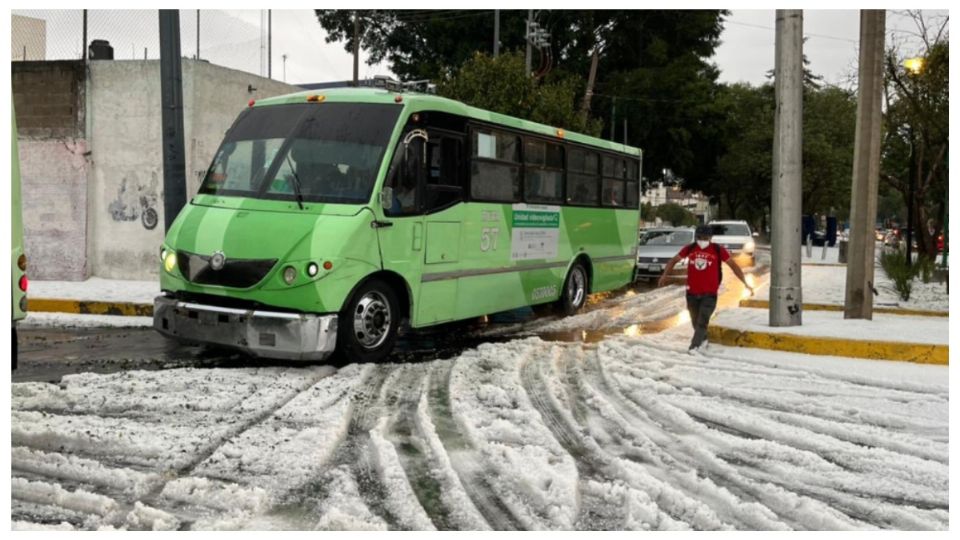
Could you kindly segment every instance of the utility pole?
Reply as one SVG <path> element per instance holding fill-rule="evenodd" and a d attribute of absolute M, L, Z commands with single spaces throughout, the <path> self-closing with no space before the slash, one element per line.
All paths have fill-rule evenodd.
<path fill-rule="evenodd" d="M 267 14 L 268 14 L 267 35 L 267 77 L 272 80 L 272 10 L 268 9 Z"/>
<path fill-rule="evenodd" d="M 88 17 L 87 11 L 85 8 L 83 11 L 83 18 L 82 25 L 83 23 L 82 34 L 83 43 L 82 50 L 82 59 L 85 65 L 88 59 Z M 26 49 L 24 45 L 24 60 L 26 60 Z"/>
<path fill-rule="evenodd" d="M 844 317 L 848 319 L 872 319 L 875 245 L 873 230 L 876 218 L 880 160 L 880 147 L 881 109 L 885 28 L 885 10 L 860 10 L 860 31 L 859 82 L 850 220 L 851 235 L 847 271 Z"/>
<path fill-rule="evenodd" d="M 775 75 L 776 114 L 774 132 L 773 165 L 771 255 L 772 260 L 769 321 L 771 327 L 802 325 L 802 296 L 800 254 L 802 182 L 802 119 L 803 73 L 802 68 L 803 10 L 776 10 Z"/>
<path fill-rule="evenodd" d="M 200 11 L 198 8 L 196 11 L 196 57 L 195 55 L 196 60 L 200 60 Z"/>
<path fill-rule="evenodd" d="M 162 126 L 164 224 L 167 232 L 186 201 L 183 110 L 179 10 L 159 10 L 159 35 L 160 39 Z"/>
<path fill-rule="evenodd" d="M 494 58 L 498 57 L 499 53 L 500 41 L 500 10 L 495 10 L 494 30 L 494 34 L 493 53 Z"/>
<path fill-rule="evenodd" d="M 283 68 L 283 82 L 286 82 L 286 72 L 285 70 L 286 62 L 288 55 L 284 53 L 284 54 L 280 55 L 282 56 Z"/>
<path fill-rule="evenodd" d="M 528 10 L 528 17 L 526 23 L 525 39 L 526 43 L 526 60 L 525 64 L 526 68 L 526 75 L 529 76 L 531 72 L 531 66 L 532 48 L 530 40 L 531 29 L 531 25 L 533 17 L 533 9 Z"/>
<path fill-rule="evenodd" d="M 353 86 L 356 88 L 359 84 L 358 80 L 359 76 L 359 23 L 357 11 L 354 9 L 353 32 Z"/>

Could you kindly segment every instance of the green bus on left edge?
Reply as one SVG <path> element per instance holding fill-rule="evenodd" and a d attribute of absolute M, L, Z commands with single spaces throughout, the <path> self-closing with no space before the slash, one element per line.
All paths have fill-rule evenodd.
<path fill-rule="evenodd" d="M 487 111 L 437 96 L 366 88 L 347 88 L 316 93 L 304 92 L 252 102 L 228 131 L 196 195 L 173 222 L 160 249 L 162 295 L 155 299 L 154 326 L 161 333 L 182 341 L 231 347 L 264 357 L 320 361 L 336 351 L 346 360 L 377 361 L 389 356 L 402 325 L 419 328 L 527 306 L 553 305 L 566 315 L 582 308 L 587 294 L 618 288 L 632 281 L 639 223 L 640 149 Z"/>
<path fill-rule="evenodd" d="M 11 177 L 12 191 L 11 210 L 12 228 L 11 261 L 12 343 L 12 368 L 16 370 L 18 353 L 16 322 L 26 317 L 27 303 L 26 294 L 28 283 L 26 272 L 27 263 L 23 248 L 23 236 L 21 198 L 21 189 L 17 129 L 15 112 L 12 106 L 11 111 L 12 132 Z"/>

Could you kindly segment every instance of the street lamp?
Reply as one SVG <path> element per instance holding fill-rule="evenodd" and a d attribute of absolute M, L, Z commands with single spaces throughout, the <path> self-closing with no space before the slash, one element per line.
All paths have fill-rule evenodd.
<path fill-rule="evenodd" d="M 904 60 L 902 65 L 909 71 L 914 75 L 918 75 L 922 71 L 924 63 L 924 59 L 921 57 L 915 57 Z"/>

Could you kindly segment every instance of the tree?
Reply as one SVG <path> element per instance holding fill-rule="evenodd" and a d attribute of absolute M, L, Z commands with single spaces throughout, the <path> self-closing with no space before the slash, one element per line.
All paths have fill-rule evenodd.
<path fill-rule="evenodd" d="M 503 54 L 496 58 L 478 52 L 451 78 L 441 83 L 438 90 L 440 94 L 477 107 L 550 125 L 594 135 L 598 135 L 603 126 L 598 120 L 589 120 L 585 123 L 576 108 L 576 90 L 580 82 L 575 76 L 553 77 L 541 83 L 525 74 L 525 61 L 522 54 L 516 52 Z"/>
<path fill-rule="evenodd" d="M 918 54 L 907 54 L 900 44 L 895 44 L 887 52 L 885 66 L 885 98 L 887 102 L 881 166 L 881 179 L 902 194 L 904 201 L 910 201 L 911 185 L 914 198 L 912 212 L 914 222 L 907 224 L 913 229 L 919 251 L 932 259 L 937 255 L 936 238 L 942 228 L 947 207 L 949 120 L 949 47 L 947 29 L 948 18 L 928 20 L 919 10 L 908 13 L 915 21 L 921 44 Z M 904 67 L 904 60 L 911 57 L 922 58 L 922 66 L 916 73 Z M 932 235 L 927 229 L 928 219 L 934 219 L 935 227 Z"/>
<path fill-rule="evenodd" d="M 668 168 L 687 178 L 693 188 L 711 178 L 723 146 L 714 135 L 723 118 L 713 107 L 716 96 L 718 72 L 709 60 L 718 44 L 725 10 L 544 10 L 536 12 L 536 21 L 550 33 L 551 76 L 568 81 L 577 97 L 584 96 L 594 54 L 597 62 L 595 89 L 589 101 L 589 117 L 604 119 L 608 136 L 624 143 L 623 118 L 628 122 L 627 144 L 644 148 L 644 170 L 657 171 Z M 361 44 L 373 63 L 387 60 L 400 79 L 430 79 L 440 83 L 450 79 L 478 52 L 486 52 L 492 49 L 493 11 L 419 10 L 316 10 L 329 42 L 343 42 L 346 50 L 352 50 L 354 12 L 361 20 Z M 508 9 L 500 12 L 502 51 L 523 51 L 526 11 Z M 615 98 L 617 111 L 615 127 L 612 121 Z"/>
<path fill-rule="evenodd" d="M 697 218 L 688 210 L 679 204 L 673 203 L 666 203 L 656 207 L 656 216 L 665 222 L 670 222 L 674 227 L 687 226 L 693 226 L 698 224 Z"/>
<path fill-rule="evenodd" d="M 718 161 L 716 178 L 706 187 L 719 201 L 722 217 L 746 219 L 764 229 L 770 210 L 772 179 L 772 156 L 775 103 L 774 88 L 768 83 L 757 88 L 743 83 L 722 87 L 717 102 L 717 108 L 725 116 L 725 123 L 717 135 L 726 145 Z M 803 127 L 803 190 L 802 211 L 807 214 L 832 214 L 844 219 L 848 211 L 850 192 L 856 108 L 853 94 L 843 89 L 810 85 L 804 88 Z"/>

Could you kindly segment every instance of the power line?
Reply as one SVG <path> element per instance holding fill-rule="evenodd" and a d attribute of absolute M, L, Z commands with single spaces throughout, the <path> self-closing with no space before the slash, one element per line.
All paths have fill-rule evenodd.
<path fill-rule="evenodd" d="M 808 33 L 804 32 L 804 37 L 814 37 L 841 41 L 858 44 L 859 42 L 853 39 L 845 38 L 823 34 L 813 33 Z M 750 23 L 728 20 L 723 21 L 726 24 L 730 24 L 767 30 L 771 31 L 775 31 L 774 27 Z"/>

